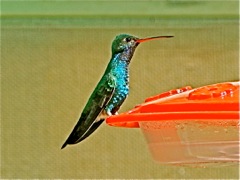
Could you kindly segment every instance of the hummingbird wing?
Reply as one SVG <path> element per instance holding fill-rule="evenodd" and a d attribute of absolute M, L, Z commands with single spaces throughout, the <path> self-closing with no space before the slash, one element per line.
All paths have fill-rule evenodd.
<path fill-rule="evenodd" d="M 76 143 L 80 142 L 86 138 L 94 132 L 102 123 L 105 119 L 101 119 L 99 120 L 94 122 L 91 127 L 90 127 L 88 131 L 86 131 L 86 132 Z"/>
<path fill-rule="evenodd" d="M 63 148 L 68 144 L 75 144 L 81 141 L 91 134 L 94 130 L 95 131 L 104 120 L 103 119 L 98 121 L 96 121 L 97 118 L 104 109 L 113 95 L 116 85 L 116 81 L 114 77 L 110 74 L 108 74 L 104 76 L 103 77 L 100 81 L 90 97 L 78 121 L 73 130 L 66 141 L 63 145 L 62 148 Z"/>

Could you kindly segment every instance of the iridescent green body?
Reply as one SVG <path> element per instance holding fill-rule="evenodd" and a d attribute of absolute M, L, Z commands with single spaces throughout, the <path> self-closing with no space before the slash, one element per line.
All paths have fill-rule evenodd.
<path fill-rule="evenodd" d="M 119 34 L 114 40 L 112 44 L 112 56 L 110 61 L 103 75 L 90 97 L 82 113 L 80 118 L 70 135 L 62 147 L 63 148 L 68 144 L 75 144 L 83 140 L 95 131 L 99 127 L 106 117 L 112 115 L 116 114 L 118 110 L 126 98 L 129 92 L 129 72 L 128 70 L 131 59 L 138 44 L 147 40 L 165 37 L 173 37 L 171 36 L 161 36 L 144 39 L 140 39 L 136 37 L 130 35 L 124 34 Z"/>
<path fill-rule="evenodd" d="M 125 34 L 121 34 L 115 38 L 112 44 L 112 56 L 110 61 L 103 75 L 89 99 L 84 109 L 78 122 L 69 137 L 63 145 L 62 148 L 63 148 L 68 144 L 75 144 L 81 141 L 90 135 L 94 131 L 95 131 L 100 124 L 104 121 L 104 116 L 109 115 L 115 114 L 118 110 L 127 96 L 129 92 L 129 78 L 128 67 L 131 59 L 133 55 L 135 49 L 139 43 L 135 42 L 138 38 L 130 35 Z"/>

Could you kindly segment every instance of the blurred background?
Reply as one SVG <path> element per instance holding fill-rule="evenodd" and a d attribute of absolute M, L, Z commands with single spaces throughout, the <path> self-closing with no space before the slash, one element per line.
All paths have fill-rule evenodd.
<path fill-rule="evenodd" d="M 118 33 L 127 33 L 140 37 L 145 37 L 161 35 L 174 35 L 174 38 L 153 41 L 142 44 L 137 48 L 130 67 L 130 94 L 120 110 L 122 112 L 129 110 L 149 96 L 156 95 L 165 91 L 189 85 L 193 87 L 228 81 L 235 81 L 239 79 L 239 1 L 180 1 L 176 0 L 148 1 L 61 1 L 33 0 L 31 1 L 1 1 L 1 139 L 1 178 L 7 179 L 20 178 L 69 178 L 73 179 L 90 178 L 154 178 L 158 179 L 165 178 L 173 179 L 182 178 L 238 178 L 239 170 L 236 166 L 196 168 L 177 166 L 169 166 L 158 164 L 152 160 L 144 139 L 139 129 L 131 129 L 111 127 L 104 123 L 93 135 L 81 143 L 61 150 L 61 146 L 68 136 L 78 119 L 81 111 L 104 71 L 111 56 L 111 42 Z"/>

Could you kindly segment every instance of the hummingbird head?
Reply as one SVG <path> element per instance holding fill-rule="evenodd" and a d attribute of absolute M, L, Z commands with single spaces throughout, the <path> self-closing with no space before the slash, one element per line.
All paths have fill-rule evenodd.
<path fill-rule="evenodd" d="M 127 51 L 131 49 L 133 50 L 137 47 L 139 43 L 136 42 L 137 39 L 140 39 L 131 35 L 125 34 L 121 34 L 117 36 L 116 37 L 113 42 L 112 45 L 112 53 L 115 54 L 120 53 L 124 51 Z"/>
<path fill-rule="evenodd" d="M 174 36 L 160 36 L 145 38 L 141 39 L 131 35 L 125 34 L 124 34 L 117 35 L 112 44 L 112 55 L 124 52 L 129 54 L 131 58 L 136 48 L 140 43 L 145 42 L 149 40 L 157 39 L 162 38 L 169 38 Z"/>

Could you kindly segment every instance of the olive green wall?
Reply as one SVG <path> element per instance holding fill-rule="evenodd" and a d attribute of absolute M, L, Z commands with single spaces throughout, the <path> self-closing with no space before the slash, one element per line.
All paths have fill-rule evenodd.
<path fill-rule="evenodd" d="M 20 1 L 1 1 L 1 8 L 1 98 L 1 178 L 73 178 L 77 179 L 86 178 L 168 178 L 172 179 L 181 178 L 238 178 L 238 167 L 217 167 L 195 168 L 157 164 L 152 159 L 140 130 L 110 127 L 104 123 L 90 138 L 75 146 L 69 146 L 63 150 L 59 149 L 77 121 L 82 109 L 104 70 L 111 56 L 110 49 L 112 39 L 119 33 L 128 33 L 141 37 L 160 35 L 174 35 L 174 38 L 148 42 L 139 46 L 132 60 L 130 71 L 130 95 L 121 108 L 121 112 L 129 110 L 150 96 L 176 88 L 188 85 L 195 87 L 226 81 L 234 81 L 239 79 L 239 42 L 238 1 L 182 1 L 168 0 L 164 1 L 143 1 L 139 2 L 117 1 Z"/>

